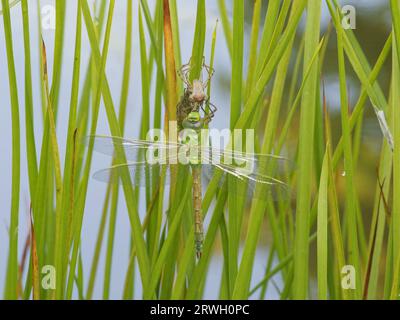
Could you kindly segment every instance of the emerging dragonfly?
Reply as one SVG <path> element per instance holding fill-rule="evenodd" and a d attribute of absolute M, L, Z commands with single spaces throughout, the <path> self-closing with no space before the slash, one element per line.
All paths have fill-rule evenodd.
<path fill-rule="evenodd" d="M 278 189 L 285 193 L 286 185 L 278 176 L 279 168 L 287 159 L 274 155 L 247 153 L 228 149 L 222 150 L 211 147 L 198 142 L 207 140 L 201 137 L 205 128 L 214 116 L 217 108 L 209 102 L 205 92 L 214 71 L 203 63 L 203 68 L 208 75 L 208 79 L 204 82 L 200 79 L 190 82 L 189 77 L 191 68 L 189 64 L 183 66 L 178 73 L 181 77 L 186 86 L 183 96 L 177 106 L 178 125 L 183 129 L 180 133 L 178 142 L 170 142 L 163 139 L 155 141 L 145 140 L 134 140 L 117 137 L 103 136 L 94 136 L 95 142 L 94 147 L 96 151 L 108 155 L 115 156 L 117 150 L 123 150 L 125 159 L 130 162 L 121 164 L 99 171 L 94 174 L 95 179 L 106 182 L 121 182 L 120 176 L 129 172 L 130 176 L 130 183 L 139 186 L 145 186 L 149 182 L 160 177 L 161 170 L 178 163 L 189 167 L 192 174 L 193 207 L 194 211 L 196 256 L 200 258 L 202 254 L 204 235 L 203 226 L 201 174 L 211 177 L 218 170 L 222 176 L 230 176 L 240 181 L 244 181 L 250 190 L 263 190 L 252 197 L 267 198 L 269 191 Z M 163 170 L 166 185 L 170 176 L 170 170 Z M 210 110 L 206 111 L 206 104 L 210 106 Z"/>
<path fill-rule="evenodd" d="M 178 73 L 186 87 L 185 88 L 184 93 L 177 106 L 177 118 L 179 127 L 184 129 L 183 122 L 191 112 L 195 111 L 197 112 L 201 110 L 205 115 L 204 120 L 203 118 L 204 125 L 207 125 L 213 118 L 217 109 L 209 100 L 206 93 L 206 90 L 210 83 L 212 77 L 214 73 L 213 69 L 206 65 L 203 58 L 202 68 L 207 74 L 207 79 L 204 83 L 201 79 L 194 79 L 192 83 L 190 80 L 190 73 L 192 66 L 191 61 L 188 63 L 182 66 Z M 205 105 L 209 106 L 210 110 L 206 110 Z"/>

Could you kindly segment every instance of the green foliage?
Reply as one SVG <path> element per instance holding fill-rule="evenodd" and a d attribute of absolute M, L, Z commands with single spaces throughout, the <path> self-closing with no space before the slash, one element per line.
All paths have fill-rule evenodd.
<path fill-rule="evenodd" d="M 200 75 L 203 58 L 220 73 L 214 58 L 223 45 L 228 48 L 230 97 L 224 108 L 229 109 L 230 129 L 253 129 L 258 132 L 256 150 L 263 154 L 284 153 L 294 165 L 285 167 L 288 187 L 292 190 L 293 198 L 286 199 L 279 193 L 275 202 L 263 186 L 254 191 L 266 196 L 248 202 L 235 195 L 245 192 L 243 183 L 229 179 L 221 184 L 221 172 L 217 171 L 207 184 L 203 195 L 202 208 L 206 224 L 203 254 L 199 261 L 195 256 L 191 178 L 179 180 L 183 176 L 191 177 L 186 168 L 177 166 L 172 169 L 172 189 L 163 185 L 165 171 L 151 181 L 147 176 L 145 189 L 142 193 L 132 185 L 127 170 L 118 177 L 123 181 L 123 195 L 117 185 L 109 183 L 104 194 L 98 194 L 104 206 L 95 223 L 98 227 L 93 256 L 84 257 L 80 249 L 95 142 L 83 143 L 85 135 L 96 135 L 100 112 L 105 111 L 107 124 L 113 136 L 123 136 L 129 120 L 127 111 L 131 80 L 134 51 L 138 51 L 141 88 L 141 105 L 134 101 L 135 114 L 141 114 L 140 138 L 144 138 L 149 128 L 166 128 L 168 120 L 175 120 L 175 107 L 184 87 L 175 72 L 188 57 L 182 57 L 180 33 L 180 0 L 154 0 L 154 9 L 146 0 L 126 1 L 126 26 L 124 40 L 123 70 L 117 92 L 112 92 L 106 70 L 110 47 L 113 43 L 114 0 L 97 0 L 93 11 L 87 0 L 76 0 L 77 5 L 73 63 L 64 60 L 66 11 L 69 1 L 57 0 L 54 48 L 46 48 L 42 38 L 32 40 L 29 19 L 37 13 L 27 0 L 15 1 L 1 0 L 7 71 L 1 72 L 8 79 L 12 132 L 7 138 L 12 142 L 12 160 L 8 254 L 5 279 L 4 299 L 73 299 L 93 299 L 95 285 L 101 285 L 103 299 L 110 299 L 113 266 L 121 252 L 114 247 L 120 198 L 125 202 L 129 216 L 131 237 L 124 253 L 129 256 L 121 298 L 172 299 L 203 299 L 207 276 L 212 273 L 221 273 L 218 298 L 245 299 L 256 296 L 263 298 L 278 273 L 282 279 L 281 299 L 355 299 L 398 298 L 400 262 L 400 198 L 392 195 L 400 193 L 400 125 L 397 105 L 400 98 L 400 8 L 397 1 L 390 0 L 393 28 L 373 66 L 368 61 L 366 53 L 352 30 L 343 30 L 339 1 L 325 0 L 333 22 L 324 36 L 320 23 L 323 0 L 271 1 L 264 8 L 263 1 L 217 0 L 220 23 L 208 20 L 207 1 L 199 0 L 192 8 L 194 34 L 191 53 L 192 80 Z M 380 158 L 372 165 L 379 168 L 374 184 L 373 208 L 366 210 L 362 202 L 363 185 L 358 183 L 360 166 L 367 165 L 363 157 L 362 125 L 368 100 L 384 115 L 395 142 L 394 151 L 383 136 Z M 20 166 L 27 164 L 32 220 L 31 244 L 27 248 L 30 257 L 22 260 L 19 249 Z M 338 76 L 340 107 L 340 131 L 332 133 L 331 123 L 333 118 L 321 89 L 327 62 L 334 66 Z M 32 69 L 40 66 L 43 129 L 40 137 L 34 137 L 36 132 Z M 38 289 L 40 270 L 43 265 L 55 265 L 57 272 L 56 291 Z M 18 87 L 13 37 L 20 36 L 23 43 L 24 88 Z M 251 285 L 258 250 L 264 250 L 267 243 L 269 252 L 264 275 L 255 286 Z M 344 290 L 341 285 L 342 268 L 350 263 L 356 270 L 356 290 Z M 390 56 L 392 61 L 390 93 L 387 97 L 377 80 Z M 362 87 L 355 105 L 350 105 L 348 87 L 351 72 Z M 60 88 L 70 92 L 68 118 L 60 118 Z M 57 128 L 61 121 L 67 121 L 66 143 L 63 147 Z M 328 42 L 337 52 L 337 63 L 325 60 Z M 209 262 L 216 255 L 223 260 L 222 270 L 213 270 Z M 247 3 L 252 3 L 251 30 L 245 28 Z M 117 150 L 111 164 L 126 163 L 126 158 L 122 150 Z M 26 152 L 21 153 L 20 125 L 25 125 Z M 62 76 L 63 68 L 72 68 L 72 81 L 68 84 Z M 21 6 L 22 21 L 13 20 L 11 12 Z M 20 119 L 21 106 L 18 99 L 25 96 L 24 119 Z M 83 61 L 85 44 L 88 40 L 89 60 Z M 12 29 L 20 22 L 24 32 L 18 35 Z M 32 52 L 41 47 L 38 61 L 32 60 Z M 53 69 L 47 71 L 47 59 L 52 53 Z M 216 76 L 207 91 L 212 100 Z M 316 283 L 317 296 L 312 296 L 310 286 Z M 105 270 L 103 278 L 98 280 L 99 267 Z M 214 31 L 208 35 L 206 25 L 212 25 Z M 65 159 L 60 159 L 60 149 L 65 149 Z M 305 29 L 300 28 L 301 18 L 305 17 Z M 140 287 L 143 293 L 140 298 L 135 291 Z M 138 12 L 138 21 L 134 21 L 134 9 Z M 232 8 L 232 20 L 229 19 L 229 4 Z M 135 37 L 140 48 L 133 47 Z M 135 278 L 135 266 L 141 276 Z"/>

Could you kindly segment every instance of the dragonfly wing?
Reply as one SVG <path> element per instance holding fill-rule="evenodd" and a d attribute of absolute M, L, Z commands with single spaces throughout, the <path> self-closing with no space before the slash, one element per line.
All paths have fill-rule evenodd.
<path fill-rule="evenodd" d="M 138 163 L 132 163 L 120 165 L 116 165 L 109 168 L 98 171 L 93 175 L 93 178 L 99 181 L 114 184 L 131 184 L 142 187 L 150 185 L 154 183 L 159 184 L 164 178 L 164 184 L 168 185 L 170 180 L 170 172 L 167 166 L 163 165 L 150 165 L 144 162 Z"/>
<path fill-rule="evenodd" d="M 140 162 L 144 161 L 149 157 L 155 158 L 156 157 L 162 161 L 166 161 L 171 153 L 175 158 L 177 153 L 173 153 L 182 145 L 175 143 L 153 142 L 152 141 L 128 139 L 119 137 L 105 136 L 97 135 L 88 137 L 89 140 L 94 139 L 94 150 L 105 155 L 114 156 L 118 150 L 123 150 L 125 154 L 126 159 L 130 161 Z"/>
<path fill-rule="evenodd" d="M 293 162 L 286 158 L 278 155 L 271 154 L 249 153 L 227 149 L 223 150 L 210 147 L 202 147 L 201 149 L 203 158 L 210 163 L 222 163 L 227 165 L 231 165 L 237 168 L 241 167 L 247 170 L 251 170 L 255 172 L 268 169 L 269 168 L 274 168 L 274 173 L 276 170 L 283 171 L 281 170 L 289 171 L 293 170 L 294 166 Z"/>
<path fill-rule="evenodd" d="M 275 199 L 287 198 L 291 196 L 291 191 L 286 183 L 288 171 L 289 173 L 293 165 L 288 159 L 275 155 L 247 153 L 214 149 L 210 148 L 205 148 L 203 152 L 203 156 L 208 165 L 204 166 L 203 172 L 208 179 L 212 177 L 216 170 L 221 170 L 225 177 L 234 177 L 236 181 L 243 181 L 248 191 L 244 193 L 247 197 L 256 198 L 266 198 L 270 196 Z M 222 178 L 220 183 L 225 182 Z"/>
<path fill-rule="evenodd" d="M 231 168 L 223 166 L 207 165 L 203 165 L 202 174 L 203 172 L 203 177 L 208 183 L 216 175 L 218 171 L 222 172 L 222 176 L 219 182 L 219 187 L 222 187 L 227 180 L 228 183 L 229 192 L 240 198 L 251 199 L 261 199 L 281 201 L 282 200 L 287 200 L 293 196 L 293 193 L 287 184 L 282 181 L 272 177 L 261 177 L 257 174 L 253 174 L 244 176 Z M 240 188 L 232 188 L 233 183 L 237 183 Z"/>

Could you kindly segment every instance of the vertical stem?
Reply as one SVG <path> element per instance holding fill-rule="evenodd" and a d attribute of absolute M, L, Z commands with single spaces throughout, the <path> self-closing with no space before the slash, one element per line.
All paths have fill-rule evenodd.
<path fill-rule="evenodd" d="M 176 121 L 177 90 L 177 86 L 176 69 L 173 42 L 171 19 L 169 5 L 169 0 L 163 0 L 164 16 L 164 42 L 165 52 L 166 74 L 166 99 L 167 117 L 168 121 Z M 171 166 L 171 184 L 170 199 L 174 198 L 176 187 L 175 188 L 176 182 L 175 184 L 177 173 L 176 166 Z M 177 136 L 168 136 L 169 140 L 172 142 L 177 142 Z M 167 121 L 167 133 L 169 129 L 169 124 Z"/>
<path fill-rule="evenodd" d="M 393 211 L 391 224 L 393 241 L 393 273 L 391 293 L 390 299 L 398 299 L 398 292 L 400 280 L 399 270 L 400 268 L 400 232 L 397 230 L 400 222 L 400 200 L 398 196 L 400 189 L 400 165 L 399 167 L 400 155 L 399 141 L 400 135 L 400 119 L 398 109 L 398 99 L 400 95 L 399 86 L 400 79 L 399 75 L 400 59 L 400 9 L 398 1 L 391 0 L 391 8 L 392 12 L 394 33 L 393 46 L 393 64 L 392 71 L 393 75 L 392 94 L 393 94 L 392 101 L 395 107 L 393 116 L 394 124 L 394 138 L 395 142 L 394 144 L 393 167 L 393 194 L 397 196 L 393 197 Z"/>
<path fill-rule="evenodd" d="M 299 179 L 296 218 L 296 227 L 294 253 L 294 290 L 293 294 L 295 299 L 305 299 L 307 296 L 308 286 L 309 232 L 311 189 L 311 178 L 313 161 L 312 156 L 314 153 L 314 131 L 317 90 L 318 68 L 318 58 L 313 65 L 311 73 L 304 86 L 302 105 L 300 119 L 299 158 Z M 319 42 L 320 28 L 321 1 L 309 0 L 308 5 L 307 20 L 305 40 L 304 65 L 307 66 L 311 60 Z"/>
<path fill-rule="evenodd" d="M 169 5 L 169 0 L 164 0 L 164 35 L 165 39 L 164 43 L 165 49 L 166 71 L 166 87 L 167 93 L 166 102 L 168 116 L 168 120 L 172 121 L 176 120 L 176 106 L 177 102 L 176 69 L 173 46 L 173 42 L 171 20 Z"/>
<path fill-rule="evenodd" d="M 12 131 L 12 184 L 11 207 L 11 220 L 9 232 L 9 257 L 8 261 L 5 294 L 6 299 L 17 299 L 18 267 L 18 233 L 20 181 L 20 136 L 19 113 L 19 107 L 17 83 L 16 76 L 13 50 L 10 11 L 8 1 L 2 0 L 4 30 L 6 45 L 8 68 L 11 105 Z"/>

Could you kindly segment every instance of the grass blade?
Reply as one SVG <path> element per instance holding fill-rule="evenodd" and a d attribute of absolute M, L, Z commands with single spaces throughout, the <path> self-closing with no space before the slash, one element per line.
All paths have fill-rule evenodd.
<path fill-rule="evenodd" d="M 323 163 L 320 181 L 318 200 L 318 212 L 317 235 L 317 246 L 318 268 L 318 298 L 321 300 L 326 300 L 328 297 L 328 227 L 328 179 L 329 175 L 328 172 L 329 168 L 328 163 L 328 146 L 327 151 Z"/>
<path fill-rule="evenodd" d="M 294 256 L 294 270 L 293 297 L 296 299 L 304 299 L 307 297 L 308 285 L 308 263 L 309 249 L 308 245 L 309 229 L 309 220 L 311 189 L 310 178 L 312 170 L 312 159 L 314 140 L 314 123 L 315 119 L 317 79 L 318 75 L 318 59 L 314 64 L 308 80 L 303 91 L 302 105 L 300 119 L 299 166 L 299 175 L 298 192 L 296 214 L 296 226 Z M 304 65 L 308 65 L 319 42 L 320 27 L 321 1 L 308 1 L 308 11 L 305 40 Z"/>
<path fill-rule="evenodd" d="M 20 134 L 19 111 L 18 91 L 15 67 L 10 12 L 8 0 L 2 0 L 3 15 L 4 33 L 5 37 L 9 80 L 10 96 L 11 101 L 12 141 L 12 182 L 11 209 L 9 233 L 9 255 L 8 259 L 5 292 L 5 299 L 17 299 L 18 273 L 18 246 L 19 204 L 20 182 Z"/>

